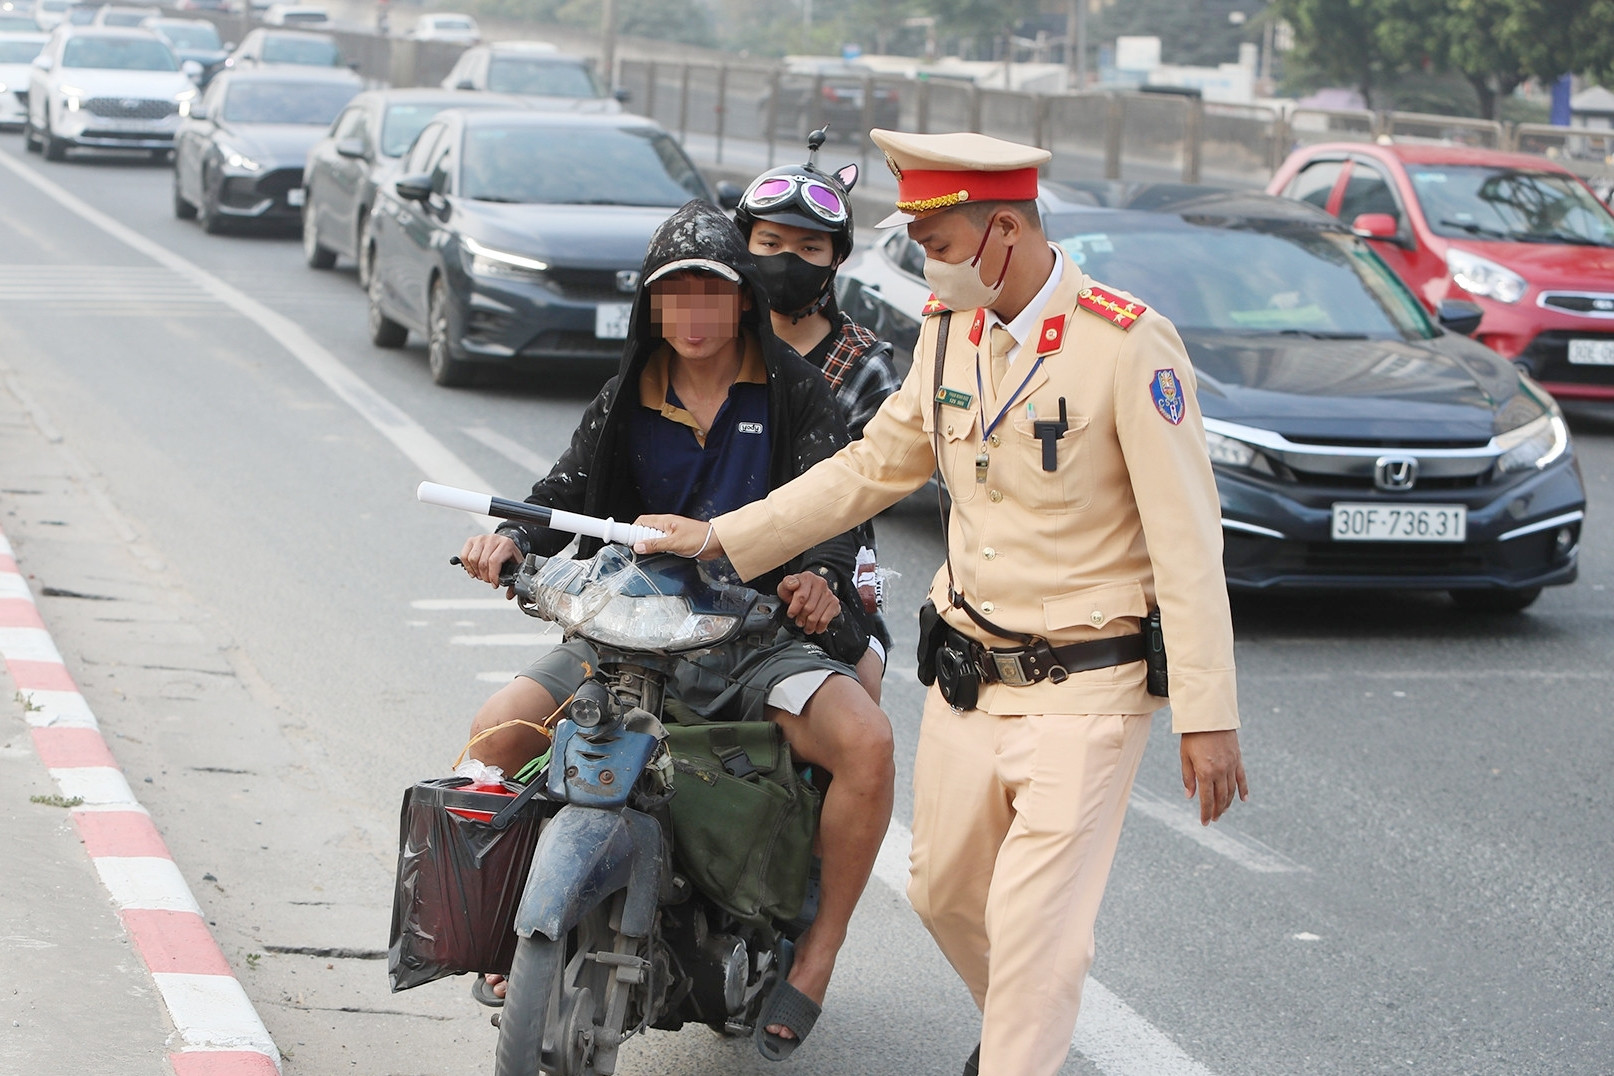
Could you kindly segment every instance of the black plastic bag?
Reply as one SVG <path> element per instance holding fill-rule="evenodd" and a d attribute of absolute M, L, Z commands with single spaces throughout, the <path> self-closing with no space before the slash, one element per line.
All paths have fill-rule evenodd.
<path fill-rule="evenodd" d="M 527 880 L 542 820 L 561 805 L 534 796 L 503 830 L 489 824 L 498 812 L 512 803 L 512 796 L 468 790 L 469 778 L 453 777 L 420 782 L 406 791 L 403 802 L 398 864 L 388 957 L 389 976 L 394 993 L 447 976 L 469 972 L 508 974 L 515 949 L 514 917 Z"/>

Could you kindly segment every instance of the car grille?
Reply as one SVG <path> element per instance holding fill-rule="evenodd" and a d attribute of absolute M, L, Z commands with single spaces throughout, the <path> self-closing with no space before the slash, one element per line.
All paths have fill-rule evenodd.
<path fill-rule="evenodd" d="M 99 117 L 115 119 L 161 120 L 177 113 L 179 106 L 172 100 L 120 98 L 105 97 L 89 99 L 84 106 L 85 110 Z"/>
<path fill-rule="evenodd" d="M 257 179 L 257 189 L 264 196 L 283 200 L 287 192 L 302 185 L 303 170 L 299 167 L 272 170 Z"/>
<path fill-rule="evenodd" d="M 565 297 L 584 301 L 631 301 L 635 288 L 625 292 L 617 287 L 617 269 L 584 269 L 561 267 L 552 267 L 545 275 Z"/>
<path fill-rule="evenodd" d="M 1614 294 L 1589 293 L 1549 292 L 1541 295 L 1538 301 L 1541 306 L 1594 317 L 1614 318 Z"/>
<path fill-rule="evenodd" d="M 1346 491 L 1351 490 L 1371 491 L 1377 488 L 1370 464 L 1366 474 L 1346 474 L 1303 471 L 1279 465 L 1280 477 L 1315 488 Z M 1435 490 L 1458 490 L 1471 489 L 1487 484 L 1492 476 L 1488 468 L 1485 472 L 1468 475 L 1438 476 L 1418 475 L 1412 492 Z M 1416 456 L 1416 451 L 1407 451 L 1402 454 Z"/>
<path fill-rule="evenodd" d="M 1522 353 L 1515 357 L 1514 361 L 1525 367 L 1537 381 L 1606 386 L 1614 386 L 1614 366 L 1573 365 L 1568 362 L 1568 344 L 1571 339 L 1591 339 L 1614 340 L 1614 333 L 1582 331 L 1571 332 L 1555 330 L 1539 334 Z"/>
<path fill-rule="evenodd" d="M 1295 575 L 1356 576 L 1457 576 L 1485 571 L 1486 561 L 1481 551 L 1470 545 L 1431 543 L 1282 542 L 1256 539 L 1240 534 L 1236 543 L 1253 560 L 1259 551 L 1260 574 L 1271 576 Z"/>
<path fill-rule="evenodd" d="M 551 330 L 539 334 L 520 350 L 520 357 L 544 357 L 558 354 L 595 356 L 616 358 L 621 355 L 625 342 L 621 340 L 599 339 L 591 333 Z"/>

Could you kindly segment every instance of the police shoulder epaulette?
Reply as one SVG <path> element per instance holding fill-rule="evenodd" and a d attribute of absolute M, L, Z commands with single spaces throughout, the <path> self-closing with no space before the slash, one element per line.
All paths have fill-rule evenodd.
<path fill-rule="evenodd" d="M 949 308 L 943 303 L 938 298 L 933 292 L 924 304 L 921 311 L 923 316 L 929 316 L 938 314 L 948 312 Z"/>
<path fill-rule="evenodd" d="M 1147 311 L 1147 307 L 1135 300 L 1126 300 L 1101 288 L 1089 285 L 1082 288 L 1078 295 L 1078 306 L 1083 309 L 1110 322 L 1123 330 L 1130 329 L 1139 317 Z"/>

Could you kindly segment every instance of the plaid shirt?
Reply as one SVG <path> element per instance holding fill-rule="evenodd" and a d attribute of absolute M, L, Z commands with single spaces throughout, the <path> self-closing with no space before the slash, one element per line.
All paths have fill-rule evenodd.
<path fill-rule="evenodd" d="M 840 316 L 841 327 L 821 365 L 822 371 L 835 396 L 853 441 L 860 438 L 866 424 L 887 397 L 900 387 L 889 346 L 883 346 L 875 335 L 841 311 Z"/>

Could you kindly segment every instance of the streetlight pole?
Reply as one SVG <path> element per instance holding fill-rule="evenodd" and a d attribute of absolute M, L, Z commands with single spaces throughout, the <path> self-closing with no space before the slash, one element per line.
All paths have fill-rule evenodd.
<path fill-rule="evenodd" d="M 614 90 L 616 86 L 615 58 L 617 33 L 616 0 L 603 0 L 602 21 L 602 38 L 601 47 L 603 75 L 610 89 Z"/>
<path fill-rule="evenodd" d="M 1089 0 L 1069 0 L 1065 38 L 1067 53 L 1067 68 L 1070 87 L 1077 92 L 1083 91 L 1087 86 L 1086 21 Z"/>

